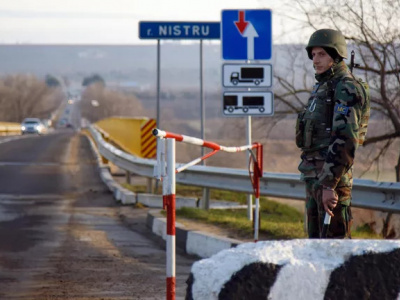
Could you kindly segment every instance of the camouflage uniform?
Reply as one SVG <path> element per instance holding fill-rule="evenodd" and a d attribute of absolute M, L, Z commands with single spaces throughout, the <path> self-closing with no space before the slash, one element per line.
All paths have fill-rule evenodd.
<path fill-rule="evenodd" d="M 322 186 L 333 188 L 338 195 L 338 203 L 333 210 L 333 215 L 327 234 L 327 238 L 341 238 L 350 237 L 351 218 L 350 202 L 353 177 L 352 169 L 356 148 L 364 142 L 369 116 L 369 91 L 362 85 L 360 81 L 354 78 L 344 61 L 340 61 L 324 73 L 316 75 L 317 82 L 303 111 L 299 113 L 296 128 L 296 145 L 302 149 L 301 162 L 298 168 L 301 173 L 301 177 L 306 184 L 308 234 L 310 238 L 320 238 L 325 211 L 322 202 Z M 332 106 L 328 107 L 331 100 Z"/>

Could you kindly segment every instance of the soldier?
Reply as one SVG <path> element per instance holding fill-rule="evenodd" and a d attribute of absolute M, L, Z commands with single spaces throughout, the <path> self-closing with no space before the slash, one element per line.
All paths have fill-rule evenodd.
<path fill-rule="evenodd" d="M 350 207 L 351 197 L 353 165 L 356 150 L 363 142 L 365 138 L 370 111 L 368 86 L 355 78 L 343 60 L 347 55 L 347 50 L 345 38 L 340 31 L 329 29 L 321 29 L 312 34 L 306 48 L 309 57 L 313 62 L 317 82 L 313 88 L 311 95 L 303 111 L 299 113 L 296 126 L 296 144 L 302 151 L 300 164 L 298 168 L 301 173 L 301 179 L 306 182 L 307 210 L 307 222 L 309 238 L 321 238 L 323 224 L 325 212 L 332 217 L 326 238 L 350 238 L 351 222 L 352 217 Z"/>

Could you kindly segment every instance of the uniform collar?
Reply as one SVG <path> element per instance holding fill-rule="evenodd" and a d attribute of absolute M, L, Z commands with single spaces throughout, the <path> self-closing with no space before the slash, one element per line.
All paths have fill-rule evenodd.
<path fill-rule="evenodd" d="M 319 74 L 315 74 L 315 77 L 318 82 L 326 82 L 326 81 L 341 77 L 350 72 L 347 66 L 344 61 L 341 61 L 333 66 L 329 69 L 323 73 Z"/>

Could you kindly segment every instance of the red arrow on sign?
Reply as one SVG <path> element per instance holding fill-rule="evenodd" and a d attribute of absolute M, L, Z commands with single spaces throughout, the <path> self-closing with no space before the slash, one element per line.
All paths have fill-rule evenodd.
<path fill-rule="evenodd" d="M 246 22 L 245 19 L 245 11 L 239 11 L 239 20 L 235 22 L 235 24 L 241 34 L 243 34 L 243 33 L 247 26 L 249 22 Z"/>

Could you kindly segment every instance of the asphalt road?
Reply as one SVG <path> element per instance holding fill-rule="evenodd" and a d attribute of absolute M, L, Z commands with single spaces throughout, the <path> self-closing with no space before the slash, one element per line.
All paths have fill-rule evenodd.
<path fill-rule="evenodd" d="M 0 299 L 165 299 L 166 281 L 166 256 L 164 244 L 155 238 L 145 226 L 146 210 L 129 208 L 118 205 L 100 180 L 95 160 L 86 137 L 72 130 L 63 129 L 43 136 L 30 136 L 0 144 Z M 186 288 L 185 282 L 189 275 L 191 266 L 195 259 L 178 252 L 176 259 L 177 299 L 184 299 Z M 120 213 L 129 211 L 129 223 L 126 217 L 122 218 Z"/>

